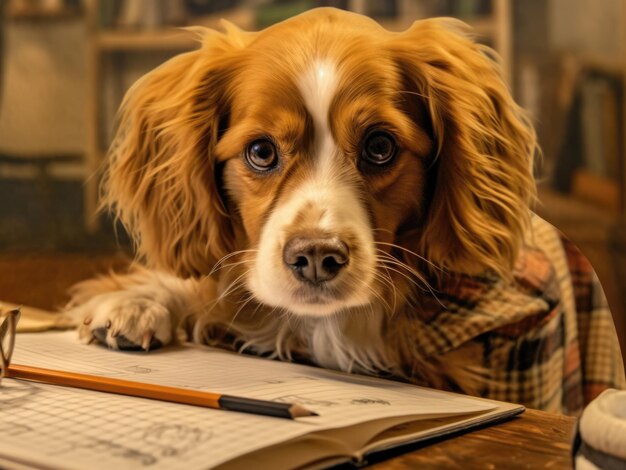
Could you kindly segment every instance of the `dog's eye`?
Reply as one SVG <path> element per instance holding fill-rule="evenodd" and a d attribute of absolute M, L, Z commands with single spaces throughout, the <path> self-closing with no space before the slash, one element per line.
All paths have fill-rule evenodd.
<path fill-rule="evenodd" d="M 252 168 L 259 171 L 267 171 L 275 167 L 278 162 L 278 153 L 276 147 L 270 140 L 264 139 L 259 139 L 252 142 L 247 148 L 245 154 L 246 159 Z"/>
<path fill-rule="evenodd" d="M 393 137 L 388 133 L 384 131 L 373 131 L 368 134 L 365 139 L 362 150 L 362 158 L 368 162 L 375 165 L 384 165 L 390 162 L 395 157 L 397 146 Z"/>

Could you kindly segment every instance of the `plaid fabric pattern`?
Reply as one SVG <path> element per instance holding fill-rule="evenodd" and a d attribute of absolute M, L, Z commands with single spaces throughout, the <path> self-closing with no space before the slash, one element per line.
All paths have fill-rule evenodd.
<path fill-rule="evenodd" d="M 547 222 L 535 215 L 529 244 L 522 251 L 515 268 L 513 283 L 491 278 L 474 278 L 458 275 L 438 288 L 438 301 L 420 309 L 419 315 L 424 325 L 424 334 L 416 338 L 418 351 L 425 357 L 439 356 L 444 361 L 447 354 L 471 358 L 487 375 L 481 395 L 494 399 L 523 404 L 527 407 L 572 415 L 580 414 L 584 406 L 606 388 L 626 388 L 624 369 L 616 333 L 604 294 L 591 265 L 575 246 Z"/>

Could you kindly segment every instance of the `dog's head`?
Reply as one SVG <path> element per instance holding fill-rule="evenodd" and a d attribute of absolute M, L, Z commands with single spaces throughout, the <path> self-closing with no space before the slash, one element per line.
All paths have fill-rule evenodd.
<path fill-rule="evenodd" d="M 505 275 L 511 271 L 530 214 L 528 205 L 534 194 L 532 164 L 535 142 L 533 130 L 507 91 L 488 49 L 475 44 L 459 31 L 463 25 L 452 20 L 421 20 L 403 33 L 390 33 L 368 18 L 334 9 L 316 9 L 257 33 L 243 32 L 228 24 L 225 32 L 204 31 L 201 49 L 177 56 L 138 81 L 126 97 L 107 181 L 107 197 L 138 242 L 139 250 L 151 265 L 185 277 L 221 273 L 220 267 L 231 266 L 259 302 L 299 314 L 324 315 L 377 304 L 387 304 L 418 278 L 439 270 L 477 274 L 488 269 Z"/>

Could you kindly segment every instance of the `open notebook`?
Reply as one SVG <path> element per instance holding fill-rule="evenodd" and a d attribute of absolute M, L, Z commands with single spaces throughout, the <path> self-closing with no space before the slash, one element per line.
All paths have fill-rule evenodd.
<path fill-rule="evenodd" d="M 307 366 L 268 360 L 199 346 L 184 346 L 143 353 L 119 352 L 78 343 L 75 332 L 18 333 L 13 359 L 14 363 L 257 398 L 301 403 L 321 416 L 291 420 L 224 411 L 16 380 L 5 379 L 0 388 L 0 466 L 76 469 L 166 468 L 171 469 L 236 468 L 273 468 L 322 467 L 347 461 L 363 462 L 369 453 L 499 420 L 523 412 L 521 406 L 451 394 L 380 379 L 346 374 Z"/>

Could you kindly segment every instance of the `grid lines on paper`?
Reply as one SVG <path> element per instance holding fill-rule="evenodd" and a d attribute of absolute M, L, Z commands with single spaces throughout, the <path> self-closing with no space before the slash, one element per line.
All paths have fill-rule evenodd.
<path fill-rule="evenodd" d="M 284 420 L 278 422 L 251 415 L 166 403 L 143 399 L 48 385 L 36 384 L 8 379 L 2 385 L 13 390 L 11 403 L 3 403 L 4 394 L 0 393 L 0 432 L 4 438 L 0 441 L 0 455 L 10 455 L 19 448 L 30 458 L 30 462 L 69 468 L 171 468 L 198 469 L 213 465 L 240 454 L 242 449 L 267 445 L 299 433 L 298 424 Z"/>

